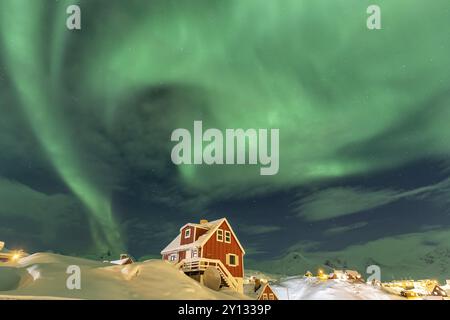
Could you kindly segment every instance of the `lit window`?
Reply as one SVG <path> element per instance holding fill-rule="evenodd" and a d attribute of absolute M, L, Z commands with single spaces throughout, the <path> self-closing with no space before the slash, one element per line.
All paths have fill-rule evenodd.
<path fill-rule="evenodd" d="M 217 232 L 217 241 L 219 242 L 223 242 L 223 231 L 222 229 L 218 229 Z"/>
<path fill-rule="evenodd" d="M 184 238 L 190 238 L 191 233 L 191 229 L 187 228 L 189 229 L 186 229 L 184 234 Z"/>
<path fill-rule="evenodd" d="M 237 266 L 239 263 L 238 256 L 234 254 L 227 254 L 227 264 L 230 266 Z"/>
<path fill-rule="evenodd" d="M 171 254 L 169 257 L 169 261 L 176 261 L 177 255 L 175 254 Z"/>
<path fill-rule="evenodd" d="M 225 231 L 225 236 L 224 238 L 226 243 L 231 243 L 231 232 L 229 231 Z"/>

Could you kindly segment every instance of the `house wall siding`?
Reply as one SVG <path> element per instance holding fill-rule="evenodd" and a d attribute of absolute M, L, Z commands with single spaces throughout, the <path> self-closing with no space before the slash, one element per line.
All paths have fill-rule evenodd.
<path fill-rule="evenodd" d="M 237 242 L 237 241 L 226 222 L 224 220 L 221 224 L 219 228 L 225 231 L 231 231 L 231 243 L 228 243 L 217 241 L 217 229 L 215 232 L 207 242 L 203 246 L 202 257 L 210 259 L 218 259 L 227 267 L 231 274 L 235 277 L 243 277 L 243 254 L 241 249 Z M 227 264 L 226 255 L 230 253 L 238 256 L 239 265 L 234 267 Z"/>
<path fill-rule="evenodd" d="M 273 294 L 274 295 L 274 299 L 272 300 L 278 300 L 278 299 L 277 295 L 273 292 L 272 288 L 268 285 L 266 286 L 265 287 L 263 293 L 262 291 L 259 297 L 259 300 L 263 300 L 263 294 L 267 294 L 267 298 L 269 301 L 269 294 Z"/>

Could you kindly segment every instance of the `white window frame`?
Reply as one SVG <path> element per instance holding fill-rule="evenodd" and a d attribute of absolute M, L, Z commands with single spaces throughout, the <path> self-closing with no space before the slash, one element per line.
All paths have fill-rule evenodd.
<path fill-rule="evenodd" d="M 175 253 L 171 254 L 169 254 L 168 260 L 171 262 L 173 262 L 177 260 L 177 256 L 179 256 Z"/>
<path fill-rule="evenodd" d="M 192 229 L 188 228 L 184 231 L 184 238 L 186 239 L 190 238 L 191 234 L 191 230 Z"/>
<path fill-rule="evenodd" d="M 235 254 L 228 254 L 227 253 L 226 258 L 227 265 L 234 267 L 240 266 L 239 265 L 239 256 Z M 235 258 L 235 264 L 231 264 L 230 259 L 231 256 L 234 256 Z"/>
<path fill-rule="evenodd" d="M 198 258 L 198 249 L 193 249 L 191 252 L 191 257 L 194 258 Z"/>
<path fill-rule="evenodd" d="M 269 300 L 275 300 L 275 297 L 273 293 L 269 293 Z"/>
<path fill-rule="evenodd" d="M 268 300 L 268 296 L 267 293 L 263 293 L 262 298 L 262 300 Z"/>
<path fill-rule="evenodd" d="M 231 243 L 231 232 L 226 230 L 224 232 L 224 242 L 227 243 Z M 228 237 L 228 242 L 227 240 Z"/>
<path fill-rule="evenodd" d="M 222 229 L 218 229 L 216 233 L 216 240 L 219 242 L 223 242 L 224 240 L 224 234 Z"/>

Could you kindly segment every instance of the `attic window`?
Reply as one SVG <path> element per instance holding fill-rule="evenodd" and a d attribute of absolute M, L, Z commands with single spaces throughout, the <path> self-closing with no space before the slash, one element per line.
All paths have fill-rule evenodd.
<path fill-rule="evenodd" d="M 225 231 L 224 235 L 225 234 L 224 240 L 225 238 L 225 243 L 231 243 L 231 232 L 229 231 Z"/>
<path fill-rule="evenodd" d="M 273 293 L 269 293 L 269 300 L 276 300 L 274 298 L 274 294 Z"/>
<path fill-rule="evenodd" d="M 268 300 L 268 298 L 267 293 L 263 293 L 262 300 Z"/>
<path fill-rule="evenodd" d="M 223 231 L 222 229 L 218 229 L 217 232 L 216 236 L 216 240 L 219 242 L 223 242 Z"/>
<path fill-rule="evenodd" d="M 184 234 L 184 238 L 190 238 L 191 233 L 191 229 L 189 228 L 185 230 Z"/>
<path fill-rule="evenodd" d="M 227 259 L 226 259 L 227 261 L 227 265 L 232 266 L 238 266 L 239 263 L 238 256 L 234 254 L 227 254 Z"/>

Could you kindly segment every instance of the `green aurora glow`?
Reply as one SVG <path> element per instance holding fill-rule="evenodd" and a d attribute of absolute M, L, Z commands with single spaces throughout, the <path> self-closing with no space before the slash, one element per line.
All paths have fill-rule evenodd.
<path fill-rule="evenodd" d="M 448 158 L 450 150 L 450 114 L 448 88 L 450 81 L 450 14 L 448 0 L 375 1 L 382 8 L 383 30 L 369 31 L 366 27 L 366 7 L 374 1 L 349 0 L 316 1 L 298 0 L 270 1 L 253 0 L 205 1 L 130 1 L 124 6 L 123 1 L 80 1 L 83 17 L 83 29 L 76 33 L 65 29 L 66 7 L 78 1 L 48 1 L 2 0 L 0 4 L 0 38 L 1 57 L 16 91 L 23 113 L 52 164 L 68 187 L 90 210 L 93 236 L 100 247 L 123 247 L 121 232 L 111 208 L 110 190 L 91 177 L 86 169 L 89 165 L 73 140 L 73 132 L 64 107 L 70 96 L 76 96 L 83 111 L 92 114 L 112 133 L 124 114 L 133 111 L 130 101 L 147 89 L 163 87 L 179 88 L 181 93 L 173 98 L 175 107 L 157 110 L 169 131 L 183 126 L 191 129 L 193 120 L 201 116 L 205 126 L 219 128 L 280 128 L 280 173 L 273 177 L 261 177 L 255 167 L 178 167 L 178 181 L 182 189 L 211 199 L 237 197 L 245 190 L 263 193 L 312 183 L 370 173 L 427 158 Z M 141 137 L 147 148 L 156 150 L 159 144 L 170 144 L 169 135 L 158 131 L 151 137 Z M 151 118 L 143 118 L 147 126 L 155 126 Z M 170 160 L 169 152 L 165 149 L 162 162 Z"/>

